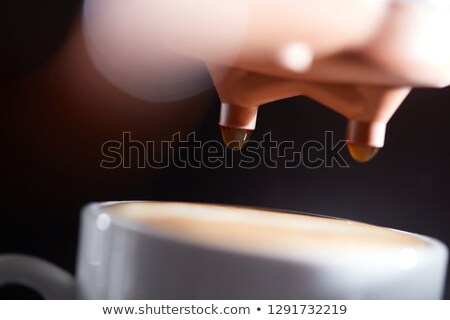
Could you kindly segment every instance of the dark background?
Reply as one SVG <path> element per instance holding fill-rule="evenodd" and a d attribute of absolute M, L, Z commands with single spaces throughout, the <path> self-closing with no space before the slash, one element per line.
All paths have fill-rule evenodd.
<path fill-rule="evenodd" d="M 138 101 L 115 89 L 93 70 L 80 43 L 79 20 L 80 1 L 45 0 L 41 1 L 9 1 L 0 3 L 0 130 L 1 152 L 0 253 L 13 252 L 27 253 L 47 259 L 74 273 L 77 244 L 79 210 L 83 204 L 93 201 L 132 199 L 175 200 L 237 204 L 295 210 L 348 218 L 423 234 L 440 239 L 450 246 L 450 211 L 448 201 L 450 190 L 450 136 L 448 123 L 450 119 L 450 90 L 417 89 L 408 97 L 389 123 L 385 147 L 374 160 L 367 164 L 358 164 L 346 158 L 351 168 L 289 169 L 271 169 L 260 167 L 252 170 L 238 169 L 171 169 L 156 172 L 150 169 L 107 170 L 99 168 L 101 143 L 110 139 L 120 139 L 122 131 L 130 131 L 136 140 L 161 140 L 180 130 L 187 133 L 194 130 L 200 140 L 221 139 L 217 125 L 219 100 L 213 90 L 178 104 L 158 105 Z M 325 131 L 334 131 L 336 139 L 344 139 L 346 119 L 303 96 L 276 102 L 261 109 L 254 140 L 260 140 L 263 134 L 270 131 L 275 141 L 294 140 L 298 147 L 308 139 L 323 141 Z M 17 285 L 0 289 L 0 298 L 37 298 L 37 294 Z M 446 299 L 450 298 L 450 287 L 447 281 Z"/>

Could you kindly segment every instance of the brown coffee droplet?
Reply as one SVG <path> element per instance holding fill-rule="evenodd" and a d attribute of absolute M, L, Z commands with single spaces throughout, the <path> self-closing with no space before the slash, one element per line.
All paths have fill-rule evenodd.
<path fill-rule="evenodd" d="M 370 161 L 378 152 L 379 148 L 371 146 L 360 144 L 349 143 L 348 142 L 347 147 L 352 158 L 356 161 L 363 163 Z"/>
<path fill-rule="evenodd" d="M 220 125 L 223 140 L 227 147 L 234 151 L 242 149 L 244 146 L 249 140 L 253 131 L 254 130 L 243 129 L 239 129 L 221 126 Z"/>

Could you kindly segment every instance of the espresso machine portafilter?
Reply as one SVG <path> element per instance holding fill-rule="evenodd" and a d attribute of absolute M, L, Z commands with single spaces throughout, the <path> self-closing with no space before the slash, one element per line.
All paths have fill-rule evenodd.
<path fill-rule="evenodd" d="M 172 18 L 177 22 L 170 32 L 174 40 L 170 44 L 176 51 L 205 61 L 221 100 L 220 124 L 225 142 L 234 148 L 241 148 L 255 128 L 259 106 L 272 101 L 304 94 L 348 118 L 347 133 L 349 152 L 355 160 L 362 162 L 369 161 L 384 144 L 386 124 L 413 87 L 446 87 L 450 82 L 450 1 L 418 0 L 414 1 L 398 0 L 367 1 L 363 0 L 320 0 L 316 1 L 296 0 L 265 1 L 260 0 L 232 0 L 222 4 L 195 1 L 185 5 L 180 1 L 170 7 Z M 183 20 L 188 11 L 190 20 Z"/>
<path fill-rule="evenodd" d="M 171 54 L 205 63 L 221 100 L 220 124 L 225 143 L 234 150 L 242 147 L 256 126 L 259 105 L 298 95 L 305 95 L 334 110 L 348 119 L 347 131 L 348 149 L 355 160 L 363 162 L 370 160 L 384 144 L 386 124 L 413 87 L 444 87 L 450 84 L 450 0 L 226 0 L 221 1 L 201 0 L 131 0 L 126 2 L 119 0 L 86 0 L 84 9 L 85 35 L 98 67 L 110 79 L 124 80 L 123 74 L 131 74 L 125 87 L 139 83 L 149 84 L 142 91 L 147 92 L 149 86 L 158 90 L 162 77 L 174 71 L 175 76 L 166 82 L 172 85 L 190 73 L 182 70 L 180 60 Z M 181 85 L 182 92 L 189 86 L 198 87 L 193 77 Z M 137 81 L 136 75 L 153 76 L 152 81 Z M 176 90 L 169 86 L 169 93 Z M 149 71 L 142 66 L 150 65 Z"/>

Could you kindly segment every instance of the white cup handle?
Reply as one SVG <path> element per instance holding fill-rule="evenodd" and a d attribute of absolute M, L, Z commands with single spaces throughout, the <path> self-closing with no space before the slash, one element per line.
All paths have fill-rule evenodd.
<path fill-rule="evenodd" d="M 0 287 L 9 284 L 20 284 L 31 288 L 42 294 L 47 299 L 74 299 L 74 277 L 64 270 L 48 262 L 34 257 L 17 254 L 0 255 Z"/>

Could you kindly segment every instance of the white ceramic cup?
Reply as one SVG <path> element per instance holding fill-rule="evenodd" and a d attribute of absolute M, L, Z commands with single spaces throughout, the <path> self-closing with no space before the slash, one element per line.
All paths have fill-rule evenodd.
<path fill-rule="evenodd" d="M 76 274 L 75 278 L 52 264 L 32 257 L 12 254 L 0 255 L 0 284 L 17 283 L 29 286 L 51 299 L 291 299 L 442 299 L 447 263 L 447 248 L 439 241 L 428 237 L 351 221 L 311 215 L 229 206 L 163 202 L 109 202 L 89 204 L 83 209 Z"/>

